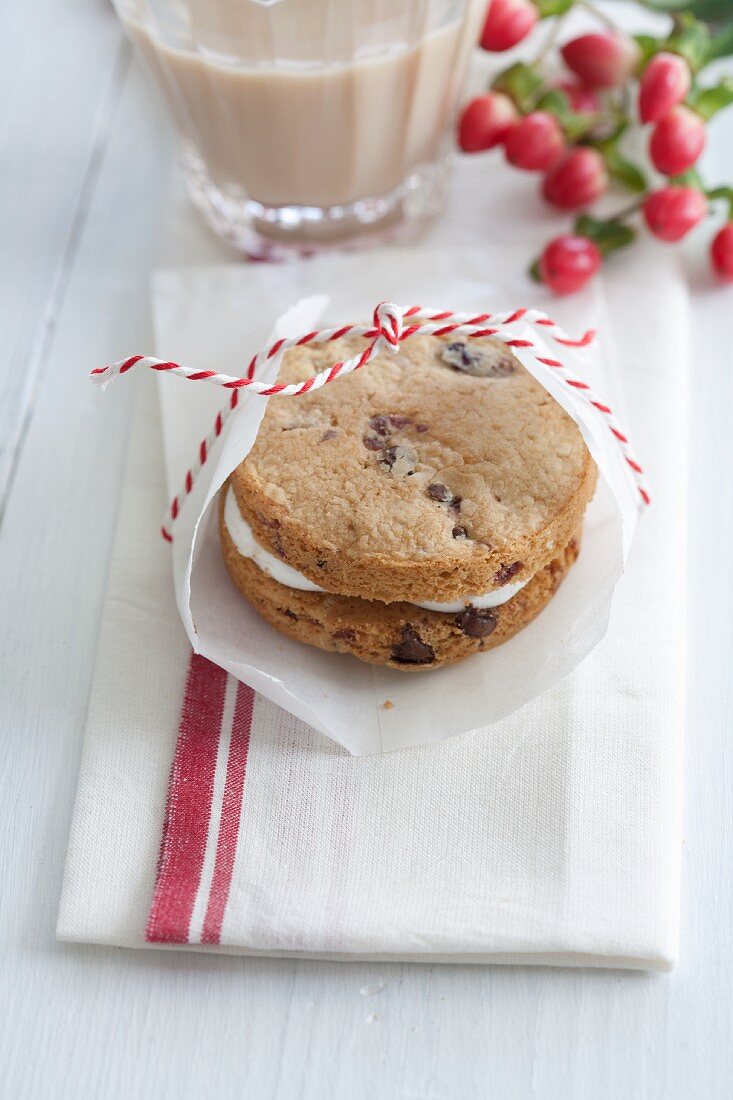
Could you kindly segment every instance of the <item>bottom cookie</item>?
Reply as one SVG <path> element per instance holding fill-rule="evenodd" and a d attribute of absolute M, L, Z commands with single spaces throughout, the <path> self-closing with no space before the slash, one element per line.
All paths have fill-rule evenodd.
<path fill-rule="evenodd" d="M 579 532 L 551 563 L 542 569 L 509 601 L 496 608 L 482 611 L 469 607 L 457 614 L 426 610 L 406 602 L 384 603 L 325 593 L 303 591 L 282 585 L 237 551 L 225 526 L 221 523 L 220 530 L 225 563 L 230 576 L 237 588 L 266 620 L 283 634 L 293 639 L 329 651 L 350 654 L 365 662 L 405 671 L 420 671 L 450 665 L 476 653 L 489 650 L 506 641 L 534 619 L 550 600 L 579 553 Z"/>

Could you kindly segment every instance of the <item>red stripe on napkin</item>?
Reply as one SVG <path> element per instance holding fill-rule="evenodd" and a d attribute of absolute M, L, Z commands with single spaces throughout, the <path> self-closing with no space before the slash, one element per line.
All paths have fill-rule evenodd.
<path fill-rule="evenodd" d="M 194 654 L 190 662 L 175 754 L 171 772 L 155 890 L 146 930 L 146 938 L 149 942 L 170 943 L 187 943 L 192 913 L 201 876 L 210 819 L 213 785 L 224 704 L 227 673 L 204 658 Z"/>
<path fill-rule="evenodd" d="M 238 686 L 227 765 L 227 770 L 217 843 L 216 858 L 201 938 L 203 944 L 219 944 L 225 908 L 228 898 L 237 844 L 255 695 L 251 688 L 240 682 Z"/>

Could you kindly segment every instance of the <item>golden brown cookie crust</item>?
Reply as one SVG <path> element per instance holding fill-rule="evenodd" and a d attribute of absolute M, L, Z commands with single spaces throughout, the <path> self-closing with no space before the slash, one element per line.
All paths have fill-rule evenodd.
<path fill-rule="evenodd" d="M 570 542 L 596 486 L 596 469 L 576 424 L 503 346 L 487 338 L 464 344 L 488 371 L 478 375 L 451 366 L 451 337 L 412 337 L 394 357 L 378 358 L 362 370 L 301 398 L 271 398 L 254 447 L 230 478 L 240 509 L 260 543 L 328 592 L 385 602 L 451 600 L 504 585 L 507 575 L 522 581 L 544 567 Z M 325 345 L 291 350 L 284 359 L 280 380 L 298 381 L 360 351 L 364 341 L 349 338 Z"/>
<path fill-rule="evenodd" d="M 565 547 L 508 602 L 488 612 L 461 615 L 426 610 L 404 602 L 383 603 L 328 593 L 306 592 L 284 586 L 259 569 L 253 561 L 239 554 L 224 524 L 223 505 L 220 509 L 220 532 L 226 568 L 235 585 L 266 621 L 286 636 L 328 651 L 351 654 L 365 662 L 407 671 L 423 671 L 453 664 L 473 654 L 491 649 L 512 637 L 538 615 L 547 604 L 578 555 L 580 530 L 576 532 Z"/>

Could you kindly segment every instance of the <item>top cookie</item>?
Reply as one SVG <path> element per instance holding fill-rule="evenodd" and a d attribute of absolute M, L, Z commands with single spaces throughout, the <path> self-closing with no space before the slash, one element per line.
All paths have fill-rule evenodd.
<path fill-rule="evenodd" d="M 576 424 L 502 343 L 489 339 L 463 340 L 446 337 L 411 337 L 396 354 L 375 359 L 364 368 L 303 397 L 271 397 L 252 451 L 230 478 L 241 510 L 259 542 L 327 591 L 383 601 L 452 600 L 530 577 L 568 543 L 595 488 L 596 469 Z M 366 345 L 361 338 L 346 338 L 329 344 L 294 349 L 285 354 L 279 379 L 288 382 L 301 380 L 357 353 Z"/>

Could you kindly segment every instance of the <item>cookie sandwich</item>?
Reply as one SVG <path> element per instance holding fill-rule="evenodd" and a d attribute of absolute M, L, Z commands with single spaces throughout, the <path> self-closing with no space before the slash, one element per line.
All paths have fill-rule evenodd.
<path fill-rule="evenodd" d="M 467 340 L 415 335 L 394 354 L 377 357 L 365 368 L 300 397 L 270 397 L 255 445 L 222 488 L 219 504 L 220 535 L 226 567 L 236 588 L 273 627 L 294 640 L 404 671 L 434 669 L 489 650 L 515 635 L 545 608 L 579 554 L 583 515 L 595 489 L 597 470 L 576 424 L 503 343 L 487 338 Z M 363 339 L 348 337 L 330 343 L 292 348 L 283 358 L 280 381 L 298 382 L 362 351 Z"/>

